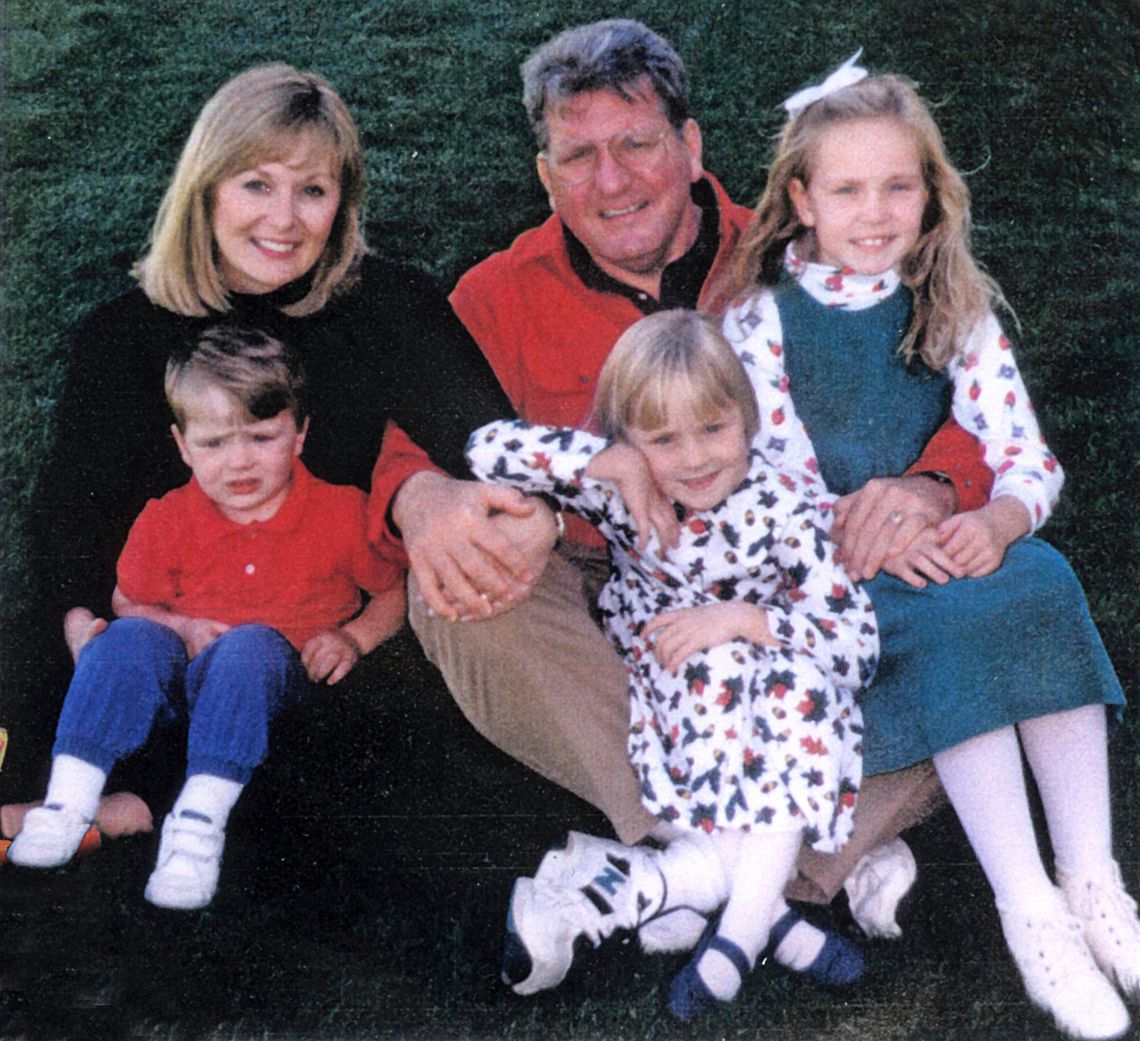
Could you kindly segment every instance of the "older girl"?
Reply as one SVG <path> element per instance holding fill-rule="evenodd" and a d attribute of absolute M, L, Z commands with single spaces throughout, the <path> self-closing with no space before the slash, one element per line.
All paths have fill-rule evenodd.
<path fill-rule="evenodd" d="M 715 327 L 691 311 L 668 311 L 643 319 L 621 336 L 600 373 L 595 416 L 604 436 L 506 421 L 473 433 L 467 452 L 476 476 L 547 494 L 600 528 L 610 546 L 614 570 L 597 604 L 612 641 L 627 663 L 631 698 L 630 756 L 646 808 L 680 833 L 710 835 L 728 882 L 729 898 L 715 932 L 709 933 L 670 991 L 670 1009 L 687 1020 L 734 996 L 772 933 L 781 934 L 793 919 L 781 895 L 802 840 L 829 852 L 843 845 L 850 833 L 861 768 L 861 716 L 854 697 L 873 671 L 878 641 L 870 605 L 836 564 L 819 508 L 820 483 L 812 474 L 773 470 L 751 446 L 758 424 L 755 399 L 743 367 Z M 643 456 L 651 476 L 679 512 L 682 541 L 667 554 L 643 537 L 613 482 L 630 450 Z M 833 983 L 862 969 L 857 954 L 832 935 L 811 974 Z"/>
<path fill-rule="evenodd" d="M 873 577 L 853 561 L 852 574 L 865 579 L 880 621 L 884 657 L 864 704 L 867 772 L 892 771 L 930 756 L 994 891 L 1006 939 L 1032 999 L 1052 1013 L 1059 1027 L 1082 1039 L 1114 1037 L 1128 1029 L 1128 1015 L 1110 982 L 1140 998 L 1140 924 L 1112 856 L 1104 706 L 1122 703 L 1122 692 L 1088 612 L 1079 584 L 1060 554 L 1029 535 L 1046 521 L 1062 483 L 1061 469 L 1043 441 L 1010 346 L 992 311 L 1003 299 L 969 254 L 969 197 L 924 103 L 907 83 L 893 76 L 868 76 L 851 61 L 823 84 L 789 99 L 789 118 L 736 270 L 742 295 L 723 325 L 750 374 L 768 425 L 758 445 L 775 464 L 818 472 L 839 499 L 838 524 L 867 507 L 866 482 L 903 472 L 949 411 L 981 440 L 995 480 L 989 504 L 931 529 L 896 512 L 884 518 L 899 527 L 890 573 Z M 1023 777 L 1021 747 L 1041 794 L 1061 890 L 1053 887 L 1039 856 Z"/>

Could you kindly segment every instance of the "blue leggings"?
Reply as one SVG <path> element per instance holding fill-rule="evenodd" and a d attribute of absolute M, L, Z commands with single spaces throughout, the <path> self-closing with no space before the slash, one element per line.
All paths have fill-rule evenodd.
<path fill-rule="evenodd" d="M 144 745 L 154 726 L 188 720 L 187 776 L 204 773 L 246 784 L 267 754 L 270 723 L 284 707 L 302 698 L 310 687 L 297 651 L 277 631 L 262 625 L 243 625 L 225 632 L 189 662 L 181 639 L 171 628 L 146 620 L 126 617 L 115 621 L 82 650 L 60 716 L 52 755 L 68 754 L 110 772 L 115 763 Z"/>

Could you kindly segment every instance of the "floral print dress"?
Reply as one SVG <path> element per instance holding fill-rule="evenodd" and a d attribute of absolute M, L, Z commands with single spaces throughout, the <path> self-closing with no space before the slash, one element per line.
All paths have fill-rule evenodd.
<path fill-rule="evenodd" d="M 848 839 L 862 770 L 862 719 L 856 695 L 872 676 L 879 647 L 875 619 L 867 597 L 833 560 L 833 548 L 817 500 L 822 487 L 813 475 L 773 470 L 753 451 L 748 476 L 728 498 L 713 509 L 681 515 L 681 545 L 661 556 L 653 534 L 646 551 L 637 550 L 637 530 L 613 484 L 585 477 L 585 467 L 608 442 L 585 432 L 506 421 L 476 430 L 468 444 L 468 459 L 477 478 L 554 496 L 560 506 L 596 524 L 611 546 L 612 573 L 598 600 L 606 631 L 629 668 L 631 703 L 629 753 L 646 808 L 663 820 L 708 832 L 715 828 L 804 830 L 806 839 L 821 851 L 834 851 Z M 763 647 L 740 638 L 689 656 L 675 677 L 659 663 L 641 627 L 659 613 L 732 599 L 764 606 L 779 648 Z"/>

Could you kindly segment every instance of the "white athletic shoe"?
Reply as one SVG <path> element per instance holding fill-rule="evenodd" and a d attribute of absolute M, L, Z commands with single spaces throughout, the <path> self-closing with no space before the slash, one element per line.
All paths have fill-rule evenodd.
<path fill-rule="evenodd" d="M 852 916 L 865 934 L 869 937 L 897 938 L 903 934 L 896 920 L 897 909 L 904 896 L 910 891 L 917 877 L 917 865 L 911 850 L 902 839 L 897 837 L 875 847 L 860 859 L 844 883 Z"/>
<path fill-rule="evenodd" d="M 1100 972 L 1086 943 L 1081 922 L 1069 913 L 1059 895 L 1054 912 L 1035 915 L 999 908 L 1003 932 L 1030 998 L 1052 1015 L 1058 1028 L 1074 1038 L 1101 1041 L 1121 1037 L 1130 1027 L 1128 1012 L 1109 980 Z"/>
<path fill-rule="evenodd" d="M 1137 916 L 1137 904 L 1124 889 L 1118 865 L 1113 862 L 1110 879 L 1099 880 L 1058 871 L 1059 880 L 1069 909 L 1082 925 L 1086 942 L 1099 968 L 1132 1000 L 1140 1000 L 1140 921 Z"/>
<path fill-rule="evenodd" d="M 649 846 L 627 846 L 615 841 L 570 830 L 564 847 L 556 847 L 546 853 L 535 876 L 535 880 L 581 890 L 597 905 L 610 908 L 619 923 L 614 928 L 636 929 L 640 946 L 647 955 L 692 950 L 707 927 L 707 915 L 690 907 L 676 907 L 665 913 L 645 917 L 649 909 L 661 906 L 664 896 L 664 886 L 658 864 L 661 852 Z"/>
<path fill-rule="evenodd" d="M 164 821 L 156 866 L 149 879 L 144 894 L 145 898 L 154 905 L 167 909 L 193 910 L 208 906 L 216 891 L 224 842 L 224 831 L 211 821 L 188 815 L 184 810 L 178 817 L 169 814 Z"/>
<path fill-rule="evenodd" d="M 9 847 L 7 857 L 10 862 L 21 867 L 46 869 L 62 866 L 72 859 L 91 825 L 90 821 L 57 804 L 51 804 L 32 809 L 25 815 L 21 829 Z"/>
<path fill-rule="evenodd" d="M 527 995 L 559 985 L 573 963 L 575 942 L 583 936 L 595 947 L 619 929 L 636 930 L 663 901 L 665 884 L 654 862 L 656 852 L 647 847 L 627 847 L 618 842 L 570 831 L 565 846 L 547 851 L 534 878 L 518 878 L 514 885 L 508 912 L 501 976 L 518 994 Z"/>

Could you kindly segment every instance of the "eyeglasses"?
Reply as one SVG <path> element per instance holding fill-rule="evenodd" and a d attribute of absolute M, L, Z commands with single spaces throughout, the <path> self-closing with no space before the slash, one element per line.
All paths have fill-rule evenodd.
<path fill-rule="evenodd" d="M 671 127 L 657 132 L 632 132 L 613 135 L 600 145 L 593 143 L 585 143 L 568 148 L 563 152 L 548 150 L 544 152 L 550 172 L 567 186 L 575 186 L 586 182 L 594 176 L 603 145 L 614 160 L 630 173 L 649 174 L 660 165 L 666 152 L 666 139 L 675 132 Z"/>

